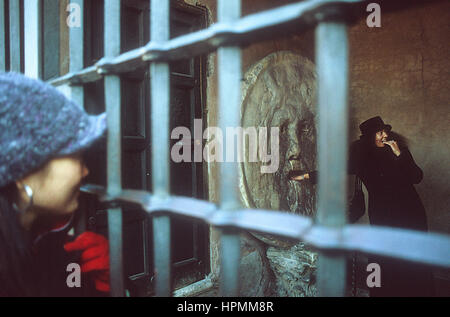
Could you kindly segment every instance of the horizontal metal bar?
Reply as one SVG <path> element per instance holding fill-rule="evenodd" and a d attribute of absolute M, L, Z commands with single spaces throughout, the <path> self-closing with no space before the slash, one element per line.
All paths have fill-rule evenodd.
<path fill-rule="evenodd" d="M 98 195 L 101 201 L 112 201 L 137 204 L 150 215 L 165 213 L 175 216 L 188 217 L 204 221 L 210 225 L 220 228 L 232 228 L 270 234 L 285 238 L 304 242 L 319 250 L 326 251 L 341 251 L 348 252 L 357 251 L 368 254 L 381 255 L 436 266 L 450 268 L 450 236 L 436 233 L 428 233 L 397 228 L 362 225 L 346 225 L 342 227 L 332 228 L 315 224 L 310 218 L 285 212 L 259 209 L 247 209 L 237 210 L 232 213 L 218 209 L 213 203 L 192 198 L 173 196 L 163 199 L 157 197 L 146 191 L 130 190 L 124 190 L 114 197 L 107 197 L 104 187 L 92 185 L 84 185 L 81 191 Z"/>
<path fill-rule="evenodd" d="M 59 85 L 67 83 L 75 85 L 91 82 L 99 79 L 99 75 L 109 73 L 118 73 L 129 72 L 138 68 L 146 66 L 148 62 L 165 61 L 184 59 L 212 52 L 222 46 L 236 46 L 245 45 L 290 32 L 300 32 L 335 14 L 334 8 L 338 5 L 351 9 L 351 4 L 361 4 L 368 0 L 308 0 L 249 15 L 234 21 L 227 21 L 216 23 L 206 29 L 181 36 L 165 42 L 152 40 L 145 46 L 127 52 L 115 57 L 101 59 L 97 64 L 79 72 L 71 73 L 49 82 L 53 85 Z"/>
<path fill-rule="evenodd" d="M 54 86 L 58 86 L 67 84 L 72 85 L 81 85 L 97 81 L 103 78 L 103 74 L 96 69 L 98 68 L 94 65 L 77 72 L 70 72 L 60 77 L 51 80 L 48 82 Z"/>

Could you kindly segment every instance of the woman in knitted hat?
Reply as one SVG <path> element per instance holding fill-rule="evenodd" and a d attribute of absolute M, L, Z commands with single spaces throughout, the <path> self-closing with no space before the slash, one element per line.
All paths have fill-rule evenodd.
<path fill-rule="evenodd" d="M 106 294 L 109 290 L 109 268 L 108 241 L 103 237 L 91 232 L 85 232 L 74 241 L 68 234 L 74 214 L 78 207 L 79 188 L 83 179 L 89 172 L 83 162 L 82 152 L 104 136 L 106 128 L 105 114 L 97 116 L 91 116 L 51 86 L 39 80 L 35 80 L 16 73 L 0 73 L 0 296 L 73 296 Z M 77 264 L 83 274 L 78 282 L 74 276 L 72 281 L 69 274 L 76 271 L 76 267 L 68 265 Z"/>
<path fill-rule="evenodd" d="M 369 195 L 368 213 L 371 224 L 375 225 L 427 231 L 427 221 L 424 207 L 414 185 L 420 183 L 423 177 L 423 171 L 416 165 L 403 137 L 391 131 L 391 126 L 384 123 L 378 115 L 365 121 L 360 126 L 361 138 L 351 144 L 349 157 L 348 172 L 359 177 L 367 188 Z M 412 265 L 408 262 L 391 260 L 380 257 L 375 257 L 369 260 L 380 264 L 382 277 L 382 287 L 371 289 L 371 296 L 433 296 L 433 289 L 431 271 L 427 268 Z M 306 173 L 299 171 L 292 171 L 290 179 L 300 181 L 309 179 L 313 183 L 317 183 L 317 170 Z"/>

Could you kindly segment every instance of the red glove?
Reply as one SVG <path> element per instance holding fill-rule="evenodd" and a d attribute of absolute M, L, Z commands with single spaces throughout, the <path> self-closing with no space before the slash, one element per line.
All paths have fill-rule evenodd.
<path fill-rule="evenodd" d="M 103 292 L 110 292 L 109 257 L 109 244 L 107 239 L 102 235 L 87 231 L 78 236 L 75 241 L 64 244 L 64 248 L 67 252 L 76 251 L 82 251 L 81 258 L 81 272 L 83 273 L 92 272 L 94 279 L 96 289 Z"/>

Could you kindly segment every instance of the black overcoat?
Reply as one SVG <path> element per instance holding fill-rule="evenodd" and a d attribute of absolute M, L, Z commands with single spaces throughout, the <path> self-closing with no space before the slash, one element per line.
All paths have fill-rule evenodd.
<path fill-rule="evenodd" d="M 104 296 L 108 294 L 99 292 L 95 288 L 92 277 L 88 274 L 81 277 L 81 287 L 68 287 L 67 278 L 71 272 L 66 271 L 69 263 L 80 263 L 80 252 L 65 252 L 63 245 L 74 239 L 67 234 L 71 227 L 71 222 L 64 227 L 47 232 L 37 237 L 33 237 L 29 232 L 22 229 L 17 218 L 17 211 L 6 203 L 1 204 L 0 213 L 0 297 L 37 297 L 57 297 Z M 0 197 L 0 202 L 5 200 Z"/>
<path fill-rule="evenodd" d="M 357 175 L 362 181 L 366 187 L 369 194 L 368 201 L 368 214 L 371 224 L 375 225 L 395 227 L 427 231 L 427 223 L 425 209 L 417 192 L 413 184 L 419 184 L 423 177 L 423 172 L 415 162 L 408 148 L 404 146 L 400 146 L 401 154 L 397 157 L 388 144 L 381 148 L 368 144 L 363 140 L 357 140 L 351 145 L 349 156 L 349 173 Z"/>
<path fill-rule="evenodd" d="M 424 207 L 414 185 L 420 183 L 423 177 L 423 172 L 415 162 L 407 147 L 399 143 L 401 154 L 397 157 L 388 144 L 381 148 L 375 146 L 372 137 L 369 141 L 362 138 L 351 144 L 349 155 L 348 172 L 356 175 L 362 180 L 368 191 L 368 214 L 371 225 L 385 226 L 416 230 L 427 231 L 427 221 Z M 433 296 L 434 292 L 432 270 L 428 267 L 404 261 L 386 258 L 379 256 L 369 256 L 369 263 L 379 263 L 381 268 L 382 284 L 381 288 L 370 288 L 370 296 Z M 310 172 L 310 178 L 313 183 L 317 183 L 317 171 Z"/>

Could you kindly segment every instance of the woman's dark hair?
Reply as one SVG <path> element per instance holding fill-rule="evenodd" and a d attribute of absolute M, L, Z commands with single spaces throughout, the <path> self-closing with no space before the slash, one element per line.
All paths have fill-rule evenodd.
<path fill-rule="evenodd" d="M 30 296 L 34 294 L 32 278 L 33 279 L 31 255 L 31 250 L 29 242 L 25 232 L 21 229 L 18 219 L 18 211 L 13 207 L 12 200 L 17 194 L 17 188 L 14 182 L 1 188 L 0 189 L 0 295 L 9 296 Z"/>

